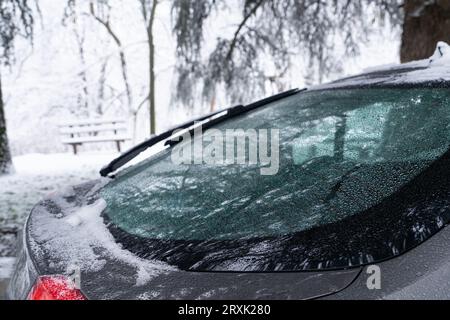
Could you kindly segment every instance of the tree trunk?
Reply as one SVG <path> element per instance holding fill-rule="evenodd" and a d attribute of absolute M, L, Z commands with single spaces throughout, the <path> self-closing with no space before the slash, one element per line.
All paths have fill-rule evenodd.
<path fill-rule="evenodd" d="M 149 20 L 147 29 L 149 50 L 149 102 L 150 126 L 150 134 L 155 136 L 156 132 L 156 116 L 155 85 L 156 80 L 154 68 L 155 68 L 155 53 L 154 36 L 153 32 L 155 19 L 156 15 L 156 9 L 158 5 L 158 0 L 153 0 L 153 4 Z"/>
<path fill-rule="evenodd" d="M 6 129 L 6 121 L 4 111 L 4 104 L 2 92 L 1 74 L 0 76 L 0 175 L 7 173 L 11 170 L 12 166 L 11 157 L 8 141 Z"/>
<path fill-rule="evenodd" d="M 450 44 L 450 0 L 442 0 L 430 1 L 428 5 L 424 0 L 405 0 L 404 10 L 405 12 L 405 19 L 403 29 L 401 52 L 401 59 L 402 63 L 417 60 L 425 59 L 432 56 L 439 41 L 444 41 Z"/>
<path fill-rule="evenodd" d="M 103 107 L 105 95 L 106 74 L 108 63 L 108 59 L 106 59 L 102 64 L 101 70 L 100 72 L 99 85 L 97 97 L 97 104 L 96 111 L 99 116 L 103 116 Z"/>

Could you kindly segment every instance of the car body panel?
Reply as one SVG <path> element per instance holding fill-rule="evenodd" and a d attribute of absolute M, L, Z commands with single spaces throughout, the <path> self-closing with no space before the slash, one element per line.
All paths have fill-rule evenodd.
<path fill-rule="evenodd" d="M 344 270 L 317 272 L 250 273 L 220 272 L 191 272 L 176 270 L 167 270 L 160 272 L 145 280 L 141 279 L 137 268 L 98 247 L 98 260 L 102 260 L 102 267 L 95 270 L 81 269 L 81 290 L 88 299 L 228 299 L 291 299 L 295 300 L 319 298 L 330 299 L 408 299 L 419 298 L 442 299 L 450 298 L 450 252 L 447 248 L 450 244 L 450 227 L 444 229 L 421 245 L 398 257 L 377 264 L 381 270 L 381 290 L 370 290 L 367 285 L 370 275 L 366 267 Z M 38 275 L 64 274 L 68 271 L 64 264 L 55 264 L 55 254 L 39 249 L 35 251 L 31 245 L 23 248 L 8 291 L 8 299 L 25 299 Z M 49 213 L 53 214 L 59 210 L 47 200 L 40 204 L 47 208 Z M 29 221 L 40 218 L 34 215 L 44 214 L 42 210 L 34 210 Z M 65 251 L 70 252 L 72 244 L 67 242 L 67 248 L 61 248 L 61 252 Z M 81 185 L 77 190 L 89 188 L 96 184 Z M 27 228 L 33 227 L 29 222 Z M 62 219 L 57 223 L 65 223 Z"/>
<path fill-rule="evenodd" d="M 92 242 L 92 251 L 85 254 L 93 261 L 83 261 L 69 254 L 75 250 L 85 250 L 82 244 L 66 241 L 55 245 L 53 237 L 43 238 L 35 231 L 43 228 L 42 223 L 52 224 L 52 228 L 60 228 L 67 231 L 67 219 L 71 217 L 70 209 L 59 206 L 57 199 L 64 198 L 77 206 L 83 206 L 86 195 L 96 187 L 97 182 L 76 187 L 77 195 L 81 198 L 72 197 L 73 193 L 57 195 L 45 200 L 36 206 L 31 215 L 27 225 L 28 245 L 24 247 L 8 294 L 10 299 L 25 299 L 38 274 L 43 275 L 66 274 L 71 264 L 85 265 L 90 262 L 92 267 L 97 264 L 101 266 L 91 268 L 87 267 L 81 268 L 81 290 L 87 298 L 92 299 L 285 299 L 308 299 L 320 297 L 338 292 L 352 283 L 360 272 L 361 268 L 328 272 L 282 273 L 237 273 L 189 272 L 168 268 L 150 275 L 133 262 L 132 258 L 126 259 L 107 250 L 103 247 Z M 73 238 L 77 237 L 78 228 L 72 228 Z M 90 257 L 92 252 L 96 252 L 96 257 Z M 55 221 L 49 222 L 49 216 Z"/>
<path fill-rule="evenodd" d="M 381 289 L 377 289 L 369 290 L 367 284 L 372 273 L 366 266 L 357 280 L 345 290 L 325 299 L 345 299 L 356 300 L 387 299 L 399 300 L 424 299 L 450 299 L 450 250 L 448 250 L 450 243 L 450 227 L 448 226 L 419 246 L 398 257 L 376 264 L 380 269 Z"/>
<path fill-rule="evenodd" d="M 79 267 L 81 272 L 81 289 L 88 299 L 310 299 L 315 298 L 336 299 L 373 299 L 450 298 L 450 250 L 450 228 L 446 227 L 424 243 L 402 255 L 378 264 L 381 269 L 381 290 L 370 290 L 367 285 L 368 276 L 367 267 L 363 267 L 318 272 L 254 273 L 208 272 L 194 272 L 182 271 L 157 261 L 146 261 L 121 248 L 114 240 L 105 225 L 103 229 L 76 228 L 85 222 L 89 228 L 89 223 L 70 218 L 84 208 L 95 206 L 99 200 L 97 191 L 109 180 L 105 179 L 68 189 L 43 201 L 34 208 L 26 225 L 22 250 L 8 290 L 8 299 L 25 299 L 38 275 L 67 274 L 72 264 Z M 450 65 L 434 60 L 426 60 L 409 64 L 377 70 L 326 85 L 314 87 L 308 90 L 326 90 L 339 88 L 366 87 L 385 85 L 403 86 L 416 85 L 450 87 Z"/>

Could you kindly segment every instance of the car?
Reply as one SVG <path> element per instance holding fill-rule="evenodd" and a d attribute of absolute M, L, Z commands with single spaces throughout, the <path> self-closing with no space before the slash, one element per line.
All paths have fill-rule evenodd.
<path fill-rule="evenodd" d="M 101 170 L 102 178 L 64 190 L 49 196 L 34 207 L 24 228 L 18 261 L 7 292 L 9 299 L 51 300 L 146 299 L 280 300 L 285 299 L 446 299 L 450 298 L 450 134 L 450 46 L 439 42 L 435 55 L 430 59 L 370 70 L 360 75 L 301 90 L 292 90 L 249 105 L 232 107 L 184 124 L 140 144 L 111 162 Z M 138 155 L 144 160 L 130 165 Z"/>

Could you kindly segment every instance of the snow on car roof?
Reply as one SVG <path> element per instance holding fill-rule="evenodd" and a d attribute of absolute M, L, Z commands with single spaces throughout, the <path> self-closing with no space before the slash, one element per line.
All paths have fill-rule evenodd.
<path fill-rule="evenodd" d="M 386 85 L 396 85 L 435 82 L 450 82 L 450 46 L 444 42 L 439 42 L 433 56 L 428 59 L 421 60 L 403 64 L 383 66 L 366 70 L 365 73 L 350 77 L 326 84 L 313 87 L 309 90 L 318 90 L 339 88 L 348 87 L 360 87 Z"/>

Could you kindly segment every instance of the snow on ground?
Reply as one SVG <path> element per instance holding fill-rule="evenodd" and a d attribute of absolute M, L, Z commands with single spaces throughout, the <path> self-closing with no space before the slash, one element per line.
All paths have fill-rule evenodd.
<path fill-rule="evenodd" d="M 27 216 L 34 205 L 45 196 L 59 190 L 63 187 L 70 185 L 74 185 L 97 178 L 100 168 L 115 158 L 118 154 L 103 154 L 88 153 L 75 156 L 71 154 L 33 154 L 16 157 L 13 160 L 15 173 L 10 175 L 0 177 L 0 184 L 1 188 L 0 197 L 0 257 L 13 256 L 15 247 L 16 235 L 21 228 Z M 2 267 L 0 263 L 0 274 L 2 271 Z"/>
<path fill-rule="evenodd" d="M 15 261 L 15 258 L 7 258 L 3 257 L 1 258 L 0 259 L 0 280 L 8 278 L 8 276 L 12 273 Z"/>

